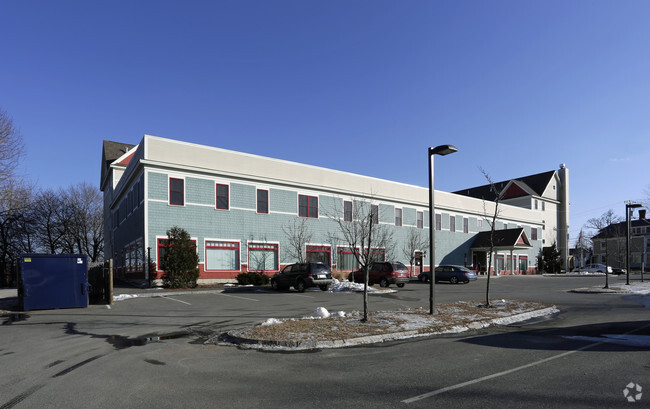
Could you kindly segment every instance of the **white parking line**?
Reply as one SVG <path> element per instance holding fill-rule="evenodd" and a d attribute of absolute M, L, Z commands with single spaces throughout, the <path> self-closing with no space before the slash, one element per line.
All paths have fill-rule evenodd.
<path fill-rule="evenodd" d="M 258 302 L 259 301 L 258 299 L 254 299 L 245 297 L 230 295 L 222 293 L 220 293 L 218 294 L 224 296 L 229 297 L 236 298 L 245 300 Z"/>
<path fill-rule="evenodd" d="M 411 403 L 429 398 L 446 392 L 492 379 L 513 373 L 525 369 L 532 367 L 560 358 L 595 347 L 604 343 L 605 342 L 597 342 L 582 347 L 575 350 L 568 351 L 560 354 L 543 359 L 524 365 L 504 371 L 493 374 L 447 387 L 434 391 L 413 397 L 402 401 L 404 403 Z M 627 335 L 644 329 L 650 327 L 650 324 L 627 332 L 623 335 Z"/>
<path fill-rule="evenodd" d="M 190 303 L 180 300 L 171 297 L 165 296 L 161 296 L 161 298 L 163 298 L 171 300 L 188 305 L 192 305 Z"/>

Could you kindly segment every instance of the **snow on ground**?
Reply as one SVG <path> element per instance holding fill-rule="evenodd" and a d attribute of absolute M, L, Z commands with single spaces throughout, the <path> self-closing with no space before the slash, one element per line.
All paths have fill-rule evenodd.
<path fill-rule="evenodd" d="M 364 283 L 355 283 L 347 281 L 340 281 L 334 277 L 331 283 L 328 288 L 328 291 L 333 292 L 348 292 L 352 293 L 361 292 L 364 290 Z M 379 289 L 372 286 L 368 286 L 368 294 L 381 294 L 394 293 L 398 291 L 393 289 L 387 288 L 383 289 Z"/>
<path fill-rule="evenodd" d="M 608 289 L 601 286 L 594 286 L 582 288 L 571 290 L 572 292 L 593 293 L 602 293 L 623 294 L 627 294 L 634 295 L 632 294 L 643 295 L 650 294 L 650 281 L 646 282 L 634 282 L 629 285 L 622 283 L 610 284 Z"/>
<path fill-rule="evenodd" d="M 114 295 L 113 297 L 113 301 L 120 301 L 128 299 L 136 298 L 139 296 L 136 294 L 121 294 L 119 295 Z"/>

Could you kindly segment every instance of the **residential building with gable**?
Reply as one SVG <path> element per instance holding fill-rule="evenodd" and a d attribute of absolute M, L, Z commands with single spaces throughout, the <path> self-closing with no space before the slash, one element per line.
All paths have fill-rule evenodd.
<path fill-rule="evenodd" d="M 102 156 L 101 187 L 104 198 L 105 257 L 113 259 L 117 274 L 127 278 L 144 279 L 161 277 L 160 263 L 168 229 L 176 225 L 187 230 L 196 244 L 199 257 L 200 283 L 233 281 L 240 272 L 261 271 L 269 275 L 296 261 L 289 256 L 289 239 L 282 229 L 295 221 L 303 221 L 312 234 L 304 249 L 307 259 L 326 262 L 339 274 L 358 268 L 348 244 L 334 240 L 338 226 L 332 215 L 339 211 L 346 220 L 351 206 L 361 202 L 372 203 L 377 222 L 392 230 L 394 246 L 372 250 L 380 257 L 407 263 L 403 251 L 409 232 L 414 230 L 427 238 L 429 233 L 428 188 L 293 162 L 147 135 L 137 145 L 104 141 Z M 495 247 L 495 261 L 490 271 L 500 274 L 535 274 L 537 257 L 543 246 L 556 242 L 561 251 L 568 247 L 568 170 L 563 167 L 559 170 L 503 182 L 506 194 L 500 203 L 497 225 L 499 246 Z M 481 270 L 487 270 L 487 251 L 484 240 L 495 205 L 488 195 L 475 197 L 484 186 L 453 193 L 439 191 L 435 193 L 436 264 L 481 265 Z M 422 266 L 429 269 L 428 248 L 415 249 L 416 257 L 412 273 L 417 274 Z M 149 271 L 148 255 L 156 270 Z"/>
<path fill-rule="evenodd" d="M 625 259 L 627 250 L 627 224 L 625 220 L 621 222 L 612 224 L 600 230 L 596 235 L 592 237 L 593 249 L 592 262 L 608 265 L 617 268 L 626 268 L 626 263 Z M 639 210 L 639 217 L 630 221 L 630 270 L 646 270 L 650 264 L 650 222 L 646 217 L 646 210 L 643 209 Z"/>

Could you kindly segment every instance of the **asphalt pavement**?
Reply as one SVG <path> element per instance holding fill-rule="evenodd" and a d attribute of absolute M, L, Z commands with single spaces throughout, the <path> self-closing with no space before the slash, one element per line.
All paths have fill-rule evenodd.
<path fill-rule="evenodd" d="M 0 330 L 0 409 L 16 408 L 215 407 L 243 408 L 268 407 L 296 408 L 387 407 L 465 408 L 470 407 L 629 407 L 628 398 L 637 385 L 650 391 L 650 347 L 644 344 L 632 345 L 632 340 L 650 336 L 650 314 L 644 303 L 647 296 L 568 293 L 570 289 L 601 284 L 602 277 L 558 278 L 534 276 L 530 277 L 502 277 L 492 281 L 492 298 L 528 299 L 556 305 L 562 312 L 556 316 L 526 323 L 471 331 L 467 333 L 384 343 L 361 347 L 293 353 L 269 353 L 244 350 L 233 347 L 203 344 L 209 335 L 252 325 L 270 318 L 288 318 L 309 315 L 320 305 L 331 311 L 355 311 L 361 308 L 361 295 L 316 291 L 301 293 L 293 291 L 275 292 L 261 288 L 176 291 L 121 289 L 115 293 L 143 296 L 116 301 L 112 306 L 93 305 L 86 309 L 45 310 L 3 315 Z M 428 306 L 428 286 L 414 282 L 393 294 L 370 297 L 370 310 L 389 310 Z M 436 303 L 483 299 L 486 285 L 483 279 L 466 285 L 436 285 Z M 642 407 L 650 397 L 642 395 L 636 405 Z"/>

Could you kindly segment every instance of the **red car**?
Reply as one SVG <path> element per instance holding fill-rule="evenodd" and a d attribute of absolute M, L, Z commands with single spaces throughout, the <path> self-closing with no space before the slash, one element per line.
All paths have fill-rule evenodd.
<path fill-rule="evenodd" d="M 389 287 L 390 284 L 395 284 L 401 288 L 409 281 L 409 271 L 407 267 L 400 262 L 380 262 L 374 263 L 369 267 L 369 285 L 378 284 L 382 287 Z M 362 269 L 350 273 L 347 280 L 355 282 L 362 283 L 364 282 L 364 273 Z"/>

